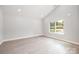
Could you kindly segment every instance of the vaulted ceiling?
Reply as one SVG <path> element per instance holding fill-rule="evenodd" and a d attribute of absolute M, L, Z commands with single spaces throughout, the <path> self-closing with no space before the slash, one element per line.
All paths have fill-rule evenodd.
<path fill-rule="evenodd" d="M 0 7 L 2 7 L 5 14 L 12 16 L 19 16 L 17 15 L 23 16 L 29 18 L 38 19 L 42 19 L 43 18 L 49 13 L 53 10 L 54 10 L 55 6 L 53 5 L 10 5 L 4 6 L 6 5 L 2 6 Z"/>

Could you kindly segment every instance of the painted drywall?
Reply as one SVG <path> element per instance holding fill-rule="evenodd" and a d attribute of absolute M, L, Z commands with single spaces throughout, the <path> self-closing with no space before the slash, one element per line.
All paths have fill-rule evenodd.
<path fill-rule="evenodd" d="M 15 9 L 12 10 L 10 10 L 10 8 L 4 12 L 6 12 L 4 16 L 4 30 L 5 32 L 4 32 L 5 34 L 4 35 L 6 35 L 4 36 L 5 39 L 12 39 L 12 38 L 17 38 L 17 37 L 24 37 L 24 36 L 35 35 L 35 34 L 42 34 L 42 29 L 41 29 L 41 20 L 38 20 L 39 19 L 31 18 L 31 17 L 29 18 L 26 15 L 20 15 L 18 14 L 16 15 L 17 9 L 16 12 L 13 11 Z M 11 11 L 9 13 L 7 11 Z M 14 14 L 15 13 L 15 14 Z"/>
<path fill-rule="evenodd" d="M 63 15 L 63 12 L 61 12 L 63 8 L 61 8 L 61 6 L 56 7 L 58 8 L 54 8 L 56 9 L 52 11 L 51 14 L 48 15 L 43 21 L 43 27 L 44 31 L 43 31 L 45 36 L 46 36 L 58 39 L 64 39 L 64 34 L 51 33 L 50 30 L 50 22 L 52 22 L 62 19 L 64 19 L 62 15 Z M 60 14 L 61 14 L 61 15 L 60 16 Z"/>
<path fill-rule="evenodd" d="M 0 7 L 0 40 L 4 39 L 3 38 L 3 18 L 2 13 L 2 9 Z"/>
<path fill-rule="evenodd" d="M 53 10 L 53 6 L 43 6 L 37 5 L 39 6 L 32 6 L 34 5 L 30 6 L 29 5 L 25 6 L 3 6 L 4 21 L 4 39 L 10 39 L 20 37 L 25 37 L 26 35 L 26 37 L 40 34 L 43 34 L 42 29 L 42 22 L 41 18 L 42 18 L 47 15 L 50 11 L 52 8 Z"/>
<path fill-rule="evenodd" d="M 67 6 L 65 7 L 66 9 L 66 13 L 70 13 L 65 15 L 67 15 L 67 17 L 65 19 L 65 39 L 71 41 L 71 42 L 75 42 L 75 43 L 79 44 L 79 6 Z"/>
<path fill-rule="evenodd" d="M 79 25 L 78 27 L 79 23 L 78 24 L 79 20 L 79 6 L 73 5 L 69 6 L 71 5 L 64 5 L 60 6 L 57 8 L 56 9 L 53 13 L 52 11 L 52 14 L 47 17 L 43 22 L 44 22 L 44 29 L 45 31 L 44 32 L 46 36 L 53 37 L 59 39 L 60 39 L 74 43 L 79 43 Z M 49 28 L 50 25 L 50 22 L 53 22 L 59 20 L 59 19 L 63 19 L 64 21 L 64 35 L 51 33 L 49 31 L 50 26 Z"/>

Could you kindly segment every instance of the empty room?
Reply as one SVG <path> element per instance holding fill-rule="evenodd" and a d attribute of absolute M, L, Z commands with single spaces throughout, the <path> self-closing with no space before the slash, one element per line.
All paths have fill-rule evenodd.
<path fill-rule="evenodd" d="M 0 54 L 78 54 L 79 52 L 79 5 L 0 5 Z"/>

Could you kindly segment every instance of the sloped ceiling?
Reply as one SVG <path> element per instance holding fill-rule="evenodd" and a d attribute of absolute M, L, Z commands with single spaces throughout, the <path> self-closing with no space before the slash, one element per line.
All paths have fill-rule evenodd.
<path fill-rule="evenodd" d="M 23 16 L 30 18 L 37 19 L 42 19 L 43 18 L 55 8 L 55 6 L 53 5 L 13 5 L 15 6 L 11 5 L 6 5 L 8 6 L 1 6 L 3 9 L 4 13 L 11 16 L 15 16 L 21 14 L 19 15 Z M 19 11 L 18 12 L 18 10 L 19 10 Z"/>

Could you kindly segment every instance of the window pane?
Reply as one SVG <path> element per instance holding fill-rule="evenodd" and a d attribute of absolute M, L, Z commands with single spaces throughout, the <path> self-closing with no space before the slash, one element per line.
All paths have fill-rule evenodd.
<path fill-rule="evenodd" d="M 56 29 L 63 29 L 63 25 L 62 27 L 58 26 L 60 27 L 56 27 Z"/>
<path fill-rule="evenodd" d="M 51 22 L 50 25 L 50 32 L 63 32 L 64 22 L 63 20 L 59 20 L 56 22 Z"/>
<path fill-rule="evenodd" d="M 50 26 L 55 26 L 55 22 L 52 23 L 51 21 Z"/>
<path fill-rule="evenodd" d="M 51 23 L 50 24 L 50 32 L 55 32 L 55 22 Z"/>

